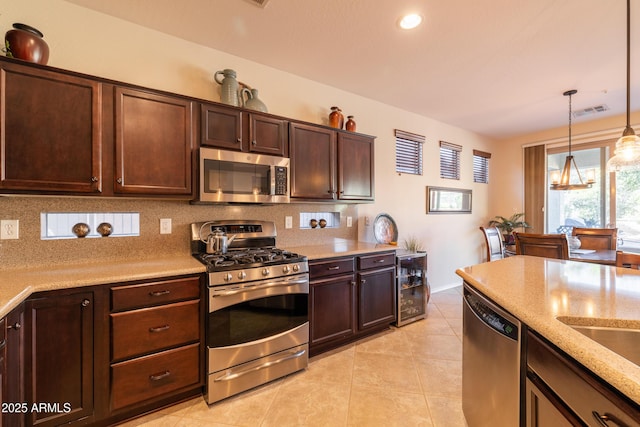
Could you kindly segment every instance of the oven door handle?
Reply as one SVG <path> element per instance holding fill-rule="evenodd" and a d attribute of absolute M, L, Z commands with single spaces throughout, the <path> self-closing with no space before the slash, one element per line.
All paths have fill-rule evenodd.
<path fill-rule="evenodd" d="M 280 281 L 267 283 L 257 286 L 253 287 L 245 287 L 228 291 L 224 291 L 217 293 L 212 294 L 212 297 L 224 297 L 233 295 L 249 291 L 257 291 L 272 288 L 285 286 L 298 285 L 303 285 L 308 283 L 308 278 L 303 279 L 291 280 Z"/>
<path fill-rule="evenodd" d="M 220 382 L 233 380 L 244 375 L 267 368 L 272 366 L 289 360 L 294 359 L 301 357 L 306 353 L 306 348 L 285 356 L 276 360 L 264 363 L 255 367 L 251 368 L 241 371 L 231 373 L 231 372 L 225 374 L 221 376 L 214 379 L 214 382 Z"/>

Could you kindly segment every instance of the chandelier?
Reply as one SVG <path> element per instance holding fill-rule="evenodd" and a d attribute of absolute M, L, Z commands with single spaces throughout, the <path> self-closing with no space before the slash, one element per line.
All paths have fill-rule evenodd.
<path fill-rule="evenodd" d="M 572 115 L 571 102 L 572 95 L 576 94 L 578 90 L 568 90 L 563 93 L 564 96 L 569 96 L 569 152 L 566 157 L 564 166 L 560 175 L 558 170 L 551 173 L 551 190 L 573 190 L 590 188 L 595 181 L 595 175 L 593 171 L 588 171 L 586 183 L 583 179 L 577 166 L 571 150 L 571 119 Z M 572 178 L 572 176 L 576 176 L 577 180 Z M 573 170 L 575 170 L 575 174 L 571 174 Z"/>

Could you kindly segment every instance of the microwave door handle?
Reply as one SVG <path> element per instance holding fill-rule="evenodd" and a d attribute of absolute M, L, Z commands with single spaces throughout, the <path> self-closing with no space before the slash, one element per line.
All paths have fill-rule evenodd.
<path fill-rule="evenodd" d="M 269 169 L 269 180 L 270 184 L 269 189 L 269 195 L 274 196 L 276 192 L 276 166 L 271 165 Z"/>

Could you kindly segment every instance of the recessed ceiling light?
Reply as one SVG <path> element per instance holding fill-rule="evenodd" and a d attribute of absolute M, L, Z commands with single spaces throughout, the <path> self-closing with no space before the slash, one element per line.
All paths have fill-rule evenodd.
<path fill-rule="evenodd" d="M 411 29 L 415 28 L 420 25 L 423 19 L 421 15 L 414 13 L 410 14 L 409 14 L 402 17 L 399 22 L 399 26 L 403 29 Z"/>

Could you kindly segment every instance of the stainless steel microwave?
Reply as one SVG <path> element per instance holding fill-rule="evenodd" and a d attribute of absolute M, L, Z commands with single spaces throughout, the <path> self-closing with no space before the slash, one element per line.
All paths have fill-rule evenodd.
<path fill-rule="evenodd" d="M 238 152 L 200 147 L 200 179 L 199 202 L 246 203 L 289 203 L 290 159 L 286 158 L 253 153 Z"/>

